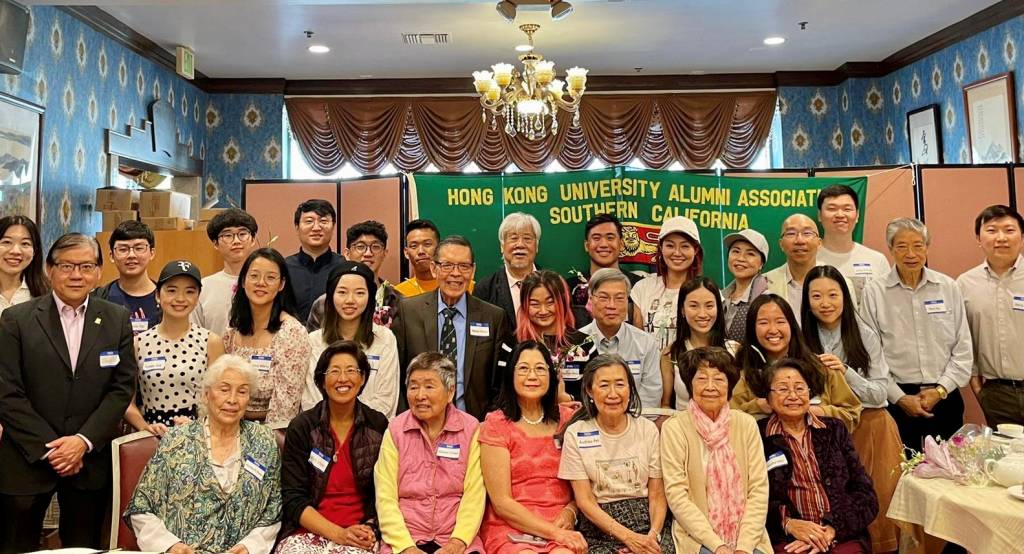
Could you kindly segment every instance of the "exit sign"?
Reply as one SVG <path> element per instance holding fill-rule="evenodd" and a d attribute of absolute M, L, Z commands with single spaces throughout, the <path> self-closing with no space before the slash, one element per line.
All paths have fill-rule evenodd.
<path fill-rule="evenodd" d="M 178 46 L 176 50 L 176 57 L 177 61 L 176 68 L 176 72 L 183 77 L 190 80 L 194 79 L 195 65 L 195 52 L 190 48 L 183 46 Z"/>

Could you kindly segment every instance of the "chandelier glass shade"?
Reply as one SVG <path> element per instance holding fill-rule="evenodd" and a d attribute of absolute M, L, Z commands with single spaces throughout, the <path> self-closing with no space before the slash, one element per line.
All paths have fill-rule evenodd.
<path fill-rule="evenodd" d="M 562 110 L 573 114 L 572 126 L 578 126 L 580 100 L 586 88 L 587 69 L 574 67 L 567 70 L 565 81 L 556 78 L 554 63 L 533 50 L 533 35 L 540 27 L 535 24 L 525 24 L 518 27 L 528 36 L 530 49 L 518 57 L 523 66 L 521 71 L 507 63 L 495 63 L 489 71 L 485 70 L 473 72 L 475 90 L 480 96 L 484 121 L 490 120 L 492 130 L 501 118 L 504 130 L 511 138 L 519 134 L 530 140 L 540 139 L 558 132 L 557 113 Z"/>

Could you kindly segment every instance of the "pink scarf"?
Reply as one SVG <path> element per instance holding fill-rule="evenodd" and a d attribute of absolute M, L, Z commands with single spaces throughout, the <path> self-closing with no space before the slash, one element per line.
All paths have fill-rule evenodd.
<path fill-rule="evenodd" d="M 688 409 L 697 431 L 709 452 L 709 457 L 706 470 L 706 493 L 708 505 L 708 518 L 715 531 L 731 548 L 735 548 L 738 541 L 739 525 L 745 511 L 745 499 L 735 453 L 729 443 L 730 421 L 730 410 L 728 404 L 722 407 L 716 420 L 711 420 L 691 398 Z"/>

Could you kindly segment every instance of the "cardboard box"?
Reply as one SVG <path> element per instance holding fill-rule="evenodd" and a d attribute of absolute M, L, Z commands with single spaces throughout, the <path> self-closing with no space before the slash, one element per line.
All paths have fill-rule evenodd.
<path fill-rule="evenodd" d="M 134 221 L 138 219 L 138 212 L 134 210 L 121 210 L 117 211 L 106 211 L 102 212 L 102 231 L 113 231 L 122 221 Z"/>
<path fill-rule="evenodd" d="M 222 212 L 226 211 L 226 208 L 204 208 L 200 210 L 198 221 L 202 222 L 206 222 L 210 221 L 217 215 Z"/>
<path fill-rule="evenodd" d="M 113 188 L 101 188 L 96 190 L 96 196 L 94 208 L 95 211 L 126 211 L 137 209 L 140 201 L 140 190 Z"/>
<path fill-rule="evenodd" d="M 190 222 L 188 219 L 177 217 L 142 217 L 141 221 L 150 227 L 152 231 L 175 230 L 186 230 Z"/>
<path fill-rule="evenodd" d="M 140 215 L 144 218 L 173 218 L 190 219 L 190 214 L 192 197 L 186 194 L 172 191 L 161 190 L 159 191 L 143 191 L 140 196 Z"/>

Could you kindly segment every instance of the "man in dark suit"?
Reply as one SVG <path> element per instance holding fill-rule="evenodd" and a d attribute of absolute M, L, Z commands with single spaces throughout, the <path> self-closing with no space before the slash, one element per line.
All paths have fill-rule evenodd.
<path fill-rule="evenodd" d="M 399 412 L 407 408 L 405 389 L 406 368 L 412 358 L 423 352 L 440 351 L 455 362 L 457 372 L 455 405 L 482 420 L 501 382 L 497 376 L 499 359 L 503 358 L 501 345 L 509 345 L 511 339 L 503 310 L 468 294 L 467 289 L 476 269 L 471 244 L 462 237 L 452 236 L 441 241 L 435 251 L 433 269 L 439 285 L 438 290 L 400 300 L 398 313 L 391 328 L 396 337 L 400 364 L 400 387 Z"/>
<path fill-rule="evenodd" d="M 535 260 L 538 252 L 541 229 L 538 220 L 531 215 L 519 212 L 506 215 L 499 227 L 499 241 L 504 263 L 497 271 L 477 283 L 473 294 L 478 298 L 502 308 L 508 316 L 510 328 L 514 331 L 520 302 L 521 282 L 531 272 L 536 271 Z"/>
<path fill-rule="evenodd" d="M 100 275 L 102 259 L 97 241 L 79 233 L 69 233 L 57 239 L 45 259 L 53 292 L 5 310 L 0 321 L 0 421 L 4 428 L 0 448 L 0 552 L 21 552 L 37 550 L 45 511 L 55 491 L 60 503 L 60 536 L 63 547 L 99 548 L 111 483 L 111 455 L 108 446 L 131 399 L 137 371 L 129 313 L 122 307 L 90 295 Z"/>

